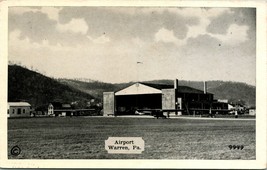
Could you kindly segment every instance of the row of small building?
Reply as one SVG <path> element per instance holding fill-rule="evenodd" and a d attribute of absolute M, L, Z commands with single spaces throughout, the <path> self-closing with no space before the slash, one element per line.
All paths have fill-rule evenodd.
<path fill-rule="evenodd" d="M 39 110 L 41 109 L 33 109 L 31 105 L 27 102 L 8 102 L 8 117 L 24 117 L 43 116 L 56 116 L 54 117 L 61 116 L 75 116 L 80 115 L 87 112 L 93 111 L 93 109 L 74 109 L 69 103 L 53 102 L 49 103 L 46 107 L 45 105 L 45 109 Z"/>
<path fill-rule="evenodd" d="M 115 92 L 103 92 L 103 116 L 135 115 L 137 113 L 144 112 L 147 110 L 163 110 L 180 115 L 183 114 L 204 114 L 208 112 L 213 111 L 217 113 L 226 114 L 231 110 L 240 110 L 245 109 L 241 106 L 234 106 L 228 103 L 228 100 L 214 100 L 214 94 L 207 92 L 207 85 L 205 81 L 204 84 L 203 91 L 186 86 L 178 86 L 178 80 L 174 80 L 174 85 L 142 83 L 135 83 L 130 86 Z M 44 116 L 65 116 L 80 115 L 81 112 L 93 110 L 91 109 L 73 109 L 69 103 L 52 102 L 47 107 L 47 111 Z M 9 117 L 27 117 L 35 115 L 37 111 L 34 111 L 29 103 L 25 102 L 8 102 L 8 113 Z M 255 115 L 255 109 L 249 109 L 249 115 Z"/>

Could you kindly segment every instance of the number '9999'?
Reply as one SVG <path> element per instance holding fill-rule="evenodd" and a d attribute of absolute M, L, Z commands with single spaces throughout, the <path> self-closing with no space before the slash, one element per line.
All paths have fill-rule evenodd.
<path fill-rule="evenodd" d="M 242 145 L 230 145 L 228 146 L 231 151 L 232 149 L 235 150 L 235 149 L 238 150 L 243 150 L 244 148 L 244 146 Z"/>

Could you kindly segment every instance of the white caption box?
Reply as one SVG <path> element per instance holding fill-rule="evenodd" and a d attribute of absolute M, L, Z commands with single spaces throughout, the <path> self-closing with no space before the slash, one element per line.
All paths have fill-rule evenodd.
<path fill-rule="evenodd" d="M 141 154 L 144 149 L 144 140 L 140 137 L 110 137 L 106 140 L 105 141 L 105 149 L 109 152 L 107 153 L 116 154 Z"/>

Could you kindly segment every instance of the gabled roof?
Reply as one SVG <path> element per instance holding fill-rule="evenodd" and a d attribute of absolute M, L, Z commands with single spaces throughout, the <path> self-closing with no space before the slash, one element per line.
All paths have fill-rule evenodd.
<path fill-rule="evenodd" d="M 170 89 L 175 87 L 172 85 L 163 84 L 159 84 L 145 83 L 140 83 L 154 88 L 161 90 L 164 89 Z"/>
<path fill-rule="evenodd" d="M 172 89 L 175 87 L 172 85 L 164 84 L 160 84 L 144 83 L 140 82 L 142 83 L 136 83 L 119 91 L 116 92 L 115 95 L 130 95 L 147 94 L 162 94 L 162 89 Z M 178 93 L 187 93 L 204 94 L 204 91 L 196 89 L 191 87 L 185 86 L 178 86 Z M 208 93 L 206 94 L 210 94 L 212 93 Z"/>
<path fill-rule="evenodd" d="M 63 105 L 62 103 L 62 108 L 71 108 L 71 105 L 66 103 L 64 103 Z"/>
<path fill-rule="evenodd" d="M 19 107 L 20 106 L 25 106 L 23 107 L 28 106 L 30 107 L 31 106 L 29 103 L 25 102 L 8 102 L 8 105 L 11 106 L 15 106 Z"/>
<path fill-rule="evenodd" d="M 54 102 L 49 103 L 52 104 L 54 109 L 54 110 L 65 109 L 72 109 L 72 108 L 71 104 L 68 103 Z"/>
<path fill-rule="evenodd" d="M 162 92 L 161 90 L 144 84 L 142 83 L 136 83 L 132 85 L 119 91 L 115 93 L 116 96 L 123 95 L 133 95 L 150 94 L 161 94 Z"/>

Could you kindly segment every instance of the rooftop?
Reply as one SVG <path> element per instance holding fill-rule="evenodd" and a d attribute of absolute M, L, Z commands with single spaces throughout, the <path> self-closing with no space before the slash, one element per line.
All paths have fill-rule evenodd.
<path fill-rule="evenodd" d="M 178 86 L 178 93 L 204 93 L 204 91 L 196 89 L 191 87 L 185 86 Z M 143 83 L 140 83 L 160 90 L 165 89 L 171 89 L 175 87 L 173 85 L 161 84 L 144 83 Z M 208 94 L 210 94 L 209 92 Z"/>
<path fill-rule="evenodd" d="M 126 95 L 143 94 L 160 94 L 162 93 L 162 89 L 173 89 L 174 87 L 173 85 L 165 84 L 158 84 L 148 83 L 144 83 L 140 82 L 142 83 L 136 83 L 121 90 L 116 92 L 115 95 Z M 178 86 L 178 93 L 204 94 L 204 91 L 196 89 L 191 87 L 185 86 Z M 212 93 L 208 93 L 206 94 L 210 94 Z"/>
<path fill-rule="evenodd" d="M 164 89 L 170 89 L 175 87 L 173 85 L 163 84 L 158 84 L 146 83 L 142 83 L 142 82 L 140 83 L 154 88 L 161 90 Z"/>
<path fill-rule="evenodd" d="M 8 102 L 8 105 L 11 106 L 26 106 L 24 107 L 29 106 L 30 108 L 31 105 L 29 103 L 25 102 Z"/>

